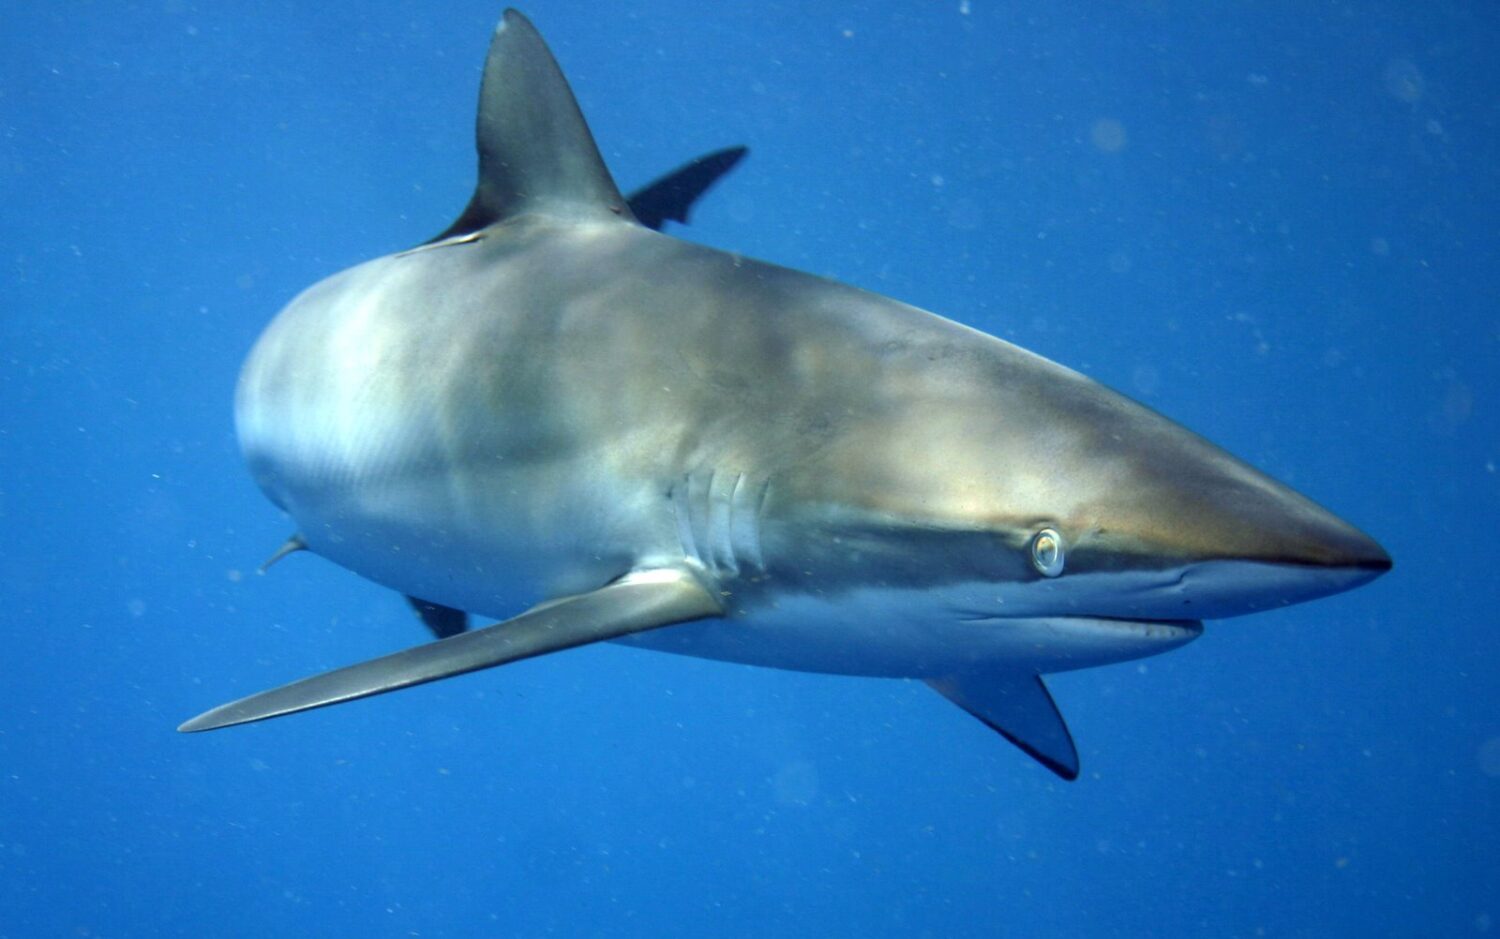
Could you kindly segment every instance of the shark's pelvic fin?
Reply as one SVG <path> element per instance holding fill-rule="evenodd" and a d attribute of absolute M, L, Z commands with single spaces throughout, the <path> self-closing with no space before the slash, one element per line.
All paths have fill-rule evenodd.
<path fill-rule="evenodd" d="M 301 533 L 293 533 L 258 569 L 259 574 L 264 574 L 276 563 L 291 554 L 308 549 L 308 545 Z"/>
<path fill-rule="evenodd" d="M 691 207 L 704 193 L 741 161 L 748 152 L 746 146 L 733 146 L 704 155 L 678 168 L 630 194 L 627 201 L 632 213 L 641 224 L 659 232 L 667 220 L 687 225 Z"/>
<path fill-rule="evenodd" d="M 1065 780 L 1075 780 L 1080 770 L 1075 743 L 1041 676 L 1029 675 L 965 674 L 926 681 L 931 687 L 1005 737 Z"/>
<path fill-rule="evenodd" d="M 194 732 L 256 721 L 374 695 L 566 649 L 678 623 L 722 615 L 721 603 L 690 573 L 674 569 L 639 571 L 595 591 L 543 604 L 502 623 L 311 677 L 218 707 L 181 724 L 179 731 Z"/>
<path fill-rule="evenodd" d="M 483 72 L 476 129 L 479 177 L 474 194 L 461 216 L 435 241 L 477 231 L 507 218 L 530 211 L 580 218 L 630 217 L 629 209 L 611 177 L 568 84 L 546 44 L 527 18 L 515 10 L 507 10 L 494 34 Z"/>
<path fill-rule="evenodd" d="M 467 631 L 468 627 L 468 614 L 464 611 L 427 601 L 409 595 L 404 598 L 416 612 L 422 621 L 437 639 L 445 639 Z"/>

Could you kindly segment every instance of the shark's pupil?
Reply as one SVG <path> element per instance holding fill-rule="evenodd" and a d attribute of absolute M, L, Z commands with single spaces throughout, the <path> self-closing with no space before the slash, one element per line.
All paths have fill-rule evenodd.
<path fill-rule="evenodd" d="M 1049 528 L 1038 531 L 1031 541 L 1031 557 L 1034 568 L 1045 577 L 1055 577 L 1063 573 L 1065 553 L 1061 535 L 1055 530 Z"/>

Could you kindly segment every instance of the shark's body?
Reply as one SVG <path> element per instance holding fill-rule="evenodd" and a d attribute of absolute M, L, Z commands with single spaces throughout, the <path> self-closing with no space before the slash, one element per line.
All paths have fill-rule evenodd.
<path fill-rule="evenodd" d="M 224 706 L 185 726 L 204 730 L 373 693 L 600 639 L 787 669 L 925 679 L 1065 776 L 1076 774 L 1076 755 L 1038 675 L 1162 652 L 1198 636 L 1202 620 L 1321 596 L 1368 580 L 1390 565 L 1377 544 L 1317 506 L 1156 414 L 1071 371 L 1002 341 L 880 295 L 674 239 L 637 224 L 609 178 L 557 68 L 528 22 L 509 12 L 490 51 L 479 117 L 480 187 L 461 220 L 435 242 L 343 272 L 305 292 L 276 319 L 247 362 L 236 404 L 241 440 L 256 480 L 300 524 L 302 543 L 331 560 L 437 607 L 501 618 L 516 614 L 518 579 L 544 603 L 515 620 Z"/>

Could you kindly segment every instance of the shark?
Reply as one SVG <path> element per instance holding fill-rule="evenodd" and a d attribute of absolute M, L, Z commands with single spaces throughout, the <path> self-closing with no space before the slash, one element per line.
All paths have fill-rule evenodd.
<path fill-rule="evenodd" d="M 235 396 L 237 435 L 254 481 L 298 526 L 278 556 L 305 549 L 407 596 L 435 639 L 217 706 L 180 726 L 191 733 L 305 711 L 599 642 L 781 669 L 922 681 L 1066 780 L 1079 775 L 1078 750 L 1043 676 L 1165 653 L 1201 636 L 1204 621 L 1274 609 L 1359 587 L 1392 568 L 1390 556 L 1366 533 L 1173 421 L 1077 372 L 985 333 L 875 293 L 673 237 L 662 230 L 744 155 L 743 147 L 708 155 L 627 199 L 616 186 L 558 63 L 530 21 L 508 9 L 493 36 L 483 71 L 477 121 L 478 185 L 456 222 L 427 243 L 344 270 L 306 290 L 276 316 L 247 357 Z M 471 613 L 497 622 L 469 629 Z"/>

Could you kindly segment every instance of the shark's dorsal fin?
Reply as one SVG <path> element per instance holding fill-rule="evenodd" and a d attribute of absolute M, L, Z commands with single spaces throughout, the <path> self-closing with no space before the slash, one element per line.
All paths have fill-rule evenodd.
<path fill-rule="evenodd" d="M 507 218 L 531 212 L 578 218 L 631 218 L 629 209 L 609 173 L 568 84 L 545 42 L 527 18 L 513 9 L 506 11 L 493 37 L 484 68 L 476 127 L 479 177 L 475 192 L 461 216 L 437 240 L 477 231 Z"/>

